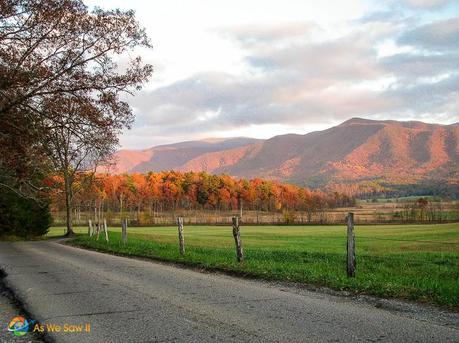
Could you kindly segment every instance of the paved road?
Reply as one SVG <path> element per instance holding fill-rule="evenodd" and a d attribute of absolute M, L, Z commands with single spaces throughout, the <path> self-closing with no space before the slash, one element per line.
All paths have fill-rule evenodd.
<path fill-rule="evenodd" d="M 18 295 L 31 315 L 41 323 L 71 325 L 90 323 L 92 330 L 88 333 L 55 333 L 49 335 L 51 339 L 60 342 L 285 342 L 341 342 L 364 341 L 411 342 L 459 342 L 459 320 L 457 315 L 414 311 L 400 312 L 377 307 L 368 302 L 302 290 L 289 286 L 258 281 L 240 279 L 218 274 L 207 274 L 163 264 L 108 255 L 65 246 L 55 242 L 23 242 L 19 243 L 0 243 L 0 267 L 6 271 L 5 283 Z"/>

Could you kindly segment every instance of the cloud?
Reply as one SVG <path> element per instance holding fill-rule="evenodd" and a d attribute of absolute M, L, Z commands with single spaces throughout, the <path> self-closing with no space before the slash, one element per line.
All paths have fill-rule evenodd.
<path fill-rule="evenodd" d="M 459 71 L 459 52 L 453 52 L 445 54 L 431 54 L 433 55 L 418 53 L 403 53 L 397 54 L 380 59 L 380 67 L 397 76 L 399 83 L 407 85 L 414 84 L 429 78 L 434 79 L 447 74 L 455 73 Z"/>
<path fill-rule="evenodd" d="M 437 51 L 459 49 L 459 17 L 455 17 L 446 20 L 442 20 L 418 27 L 403 34 L 398 41 L 401 44 L 411 45 L 419 48 Z"/>
<path fill-rule="evenodd" d="M 361 37 L 352 36 L 341 39 L 313 44 L 295 45 L 282 49 L 268 49 L 259 51 L 254 55 L 248 58 L 248 61 L 253 67 L 258 68 L 266 69 L 268 72 L 274 70 L 286 72 L 293 72 L 303 77 L 334 81 L 353 80 L 364 78 L 373 78 L 379 76 L 380 72 L 376 62 L 377 57 L 377 53 L 373 46 L 367 41 Z"/>
<path fill-rule="evenodd" d="M 321 30 L 317 24 L 313 22 L 301 22 L 291 23 L 278 24 L 248 24 L 235 27 L 230 27 L 220 28 L 216 30 L 219 34 L 226 38 L 232 39 L 241 44 L 248 46 L 255 44 L 263 44 L 263 45 L 284 43 L 294 41 L 298 39 L 309 39 L 313 33 Z"/>
<path fill-rule="evenodd" d="M 459 117 L 459 112 L 457 108 L 453 109 L 452 103 L 457 103 L 459 93 L 458 89 L 459 81 L 459 73 L 455 74 L 455 75 L 447 77 L 436 82 L 422 82 L 414 84 L 408 87 L 393 89 L 384 93 L 386 97 L 399 99 L 399 110 L 406 113 L 411 112 L 415 114 L 429 113 L 433 115 L 447 111 L 448 115 L 453 119 Z"/>
<path fill-rule="evenodd" d="M 437 8 L 445 5 L 452 1 L 449 0 L 405 0 L 406 4 L 411 7 L 415 8 L 428 9 Z"/>

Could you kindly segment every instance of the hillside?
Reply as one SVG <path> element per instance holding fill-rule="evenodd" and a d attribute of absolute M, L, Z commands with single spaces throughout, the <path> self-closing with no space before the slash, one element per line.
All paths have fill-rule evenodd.
<path fill-rule="evenodd" d="M 114 164 L 108 171 L 111 173 L 126 173 L 156 171 L 171 170 L 182 170 L 182 166 L 193 159 L 206 154 L 219 151 L 219 152 L 226 151 L 243 146 L 257 143 L 260 140 L 252 138 L 240 137 L 239 138 L 217 139 L 210 139 L 198 141 L 189 141 L 166 145 L 162 145 L 142 150 L 119 150 L 115 155 Z"/>
<path fill-rule="evenodd" d="M 381 180 L 385 182 L 397 184 L 408 184 L 431 179 L 448 181 L 450 183 L 459 183 L 459 124 L 447 125 L 431 124 L 415 121 L 404 122 L 394 121 L 381 121 L 353 118 L 337 126 L 322 131 L 312 132 L 304 135 L 290 134 L 277 136 L 266 140 L 259 140 L 247 138 L 236 138 L 206 141 L 187 142 L 161 146 L 141 151 L 119 150 L 116 157 L 118 162 L 114 172 L 138 172 L 157 171 L 173 169 L 181 171 L 206 171 L 210 173 L 226 173 L 234 176 L 251 178 L 259 177 L 305 184 L 321 184 L 347 182 L 360 182 L 366 180 Z"/>

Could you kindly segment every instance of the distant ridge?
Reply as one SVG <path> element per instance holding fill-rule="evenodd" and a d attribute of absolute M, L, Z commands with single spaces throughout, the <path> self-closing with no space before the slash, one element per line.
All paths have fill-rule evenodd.
<path fill-rule="evenodd" d="M 410 183 L 430 179 L 442 180 L 459 184 L 459 123 L 449 125 L 431 124 L 418 121 L 372 120 L 360 118 L 352 118 L 332 128 L 303 135 L 293 134 L 280 135 L 264 140 L 243 137 L 192 141 L 159 146 L 143 150 L 120 150 L 116 155 L 117 165 L 111 172 L 124 173 L 170 170 L 189 171 L 205 171 L 211 173 L 225 173 L 238 177 L 259 177 L 304 184 L 339 182 L 358 182 L 364 180 L 379 180 L 392 183 Z"/>
<path fill-rule="evenodd" d="M 254 144 L 261 141 L 255 138 L 239 137 L 234 138 L 212 138 L 196 141 L 188 141 L 156 146 L 151 148 L 140 150 L 120 150 L 115 153 L 114 159 L 115 165 L 107 171 L 111 173 L 128 173 L 139 172 L 158 171 L 176 169 L 196 157 L 209 153 L 219 151 L 224 151 L 246 145 Z"/>

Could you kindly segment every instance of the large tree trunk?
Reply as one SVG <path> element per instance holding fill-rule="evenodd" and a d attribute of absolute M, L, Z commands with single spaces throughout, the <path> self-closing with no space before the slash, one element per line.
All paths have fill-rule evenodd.
<path fill-rule="evenodd" d="M 70 236 L 74 236 L 75 234 L 73 230 L 72 215 L 73 202 L 72 195 L 73 197 L 71 183 L 68 177 L 64 177 L 65 179 L 65 189 L 66 211 L 66 221 L 67 231 L 65 235 L 65 236 L 69 237 Z"/>

